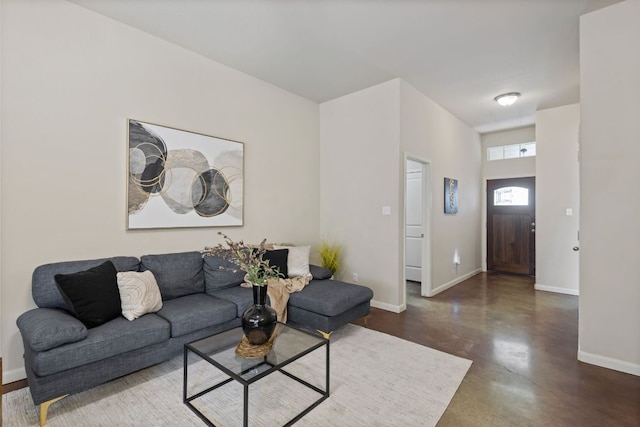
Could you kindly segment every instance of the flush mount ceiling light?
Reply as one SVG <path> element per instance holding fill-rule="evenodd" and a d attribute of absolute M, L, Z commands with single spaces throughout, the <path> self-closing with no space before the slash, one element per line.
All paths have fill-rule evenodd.
<path fill-rule="evenodd" d="M 509 106 L 515 103 L 517 100 L 521 95 L 520 93 L 516 92 L 509 92 L 511 93 L 507 93 L 499 95 L 494 98 L 496 102 L 502 106 Z"/>

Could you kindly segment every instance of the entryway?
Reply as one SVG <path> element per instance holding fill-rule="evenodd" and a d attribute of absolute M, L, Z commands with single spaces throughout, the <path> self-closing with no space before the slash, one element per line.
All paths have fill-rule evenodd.
<path fill-rule="evenodd" d="M 524 177 L 522 178 L 496 179 L 487 181 L 487 271 L 535 276 L 535 177 Z"/>

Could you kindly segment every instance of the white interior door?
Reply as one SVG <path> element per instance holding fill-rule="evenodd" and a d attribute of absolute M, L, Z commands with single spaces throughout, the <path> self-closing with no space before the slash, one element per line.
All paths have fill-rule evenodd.
<path fill-rule="evenodd" d="M 411 281 L 422 282 L 422 252 L 424 233 L 423 221 L 422 176 L 422 164 L 409 159 L 407 160 L 406 187 L 406 201 L 405 222 L 406 226 L 405 235 L 405 269 L 406 279 Z"/>

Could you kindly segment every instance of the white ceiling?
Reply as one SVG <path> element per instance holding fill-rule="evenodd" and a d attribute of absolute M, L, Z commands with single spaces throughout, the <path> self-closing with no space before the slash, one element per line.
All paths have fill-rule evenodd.
<path fill-rule="evenodd" d="M 579 67 L 578 28 L 580 15 L 614 3 L 620 0 L 212 0 L 71 0 L 72 2 L 181 46 L 316 102 L 324 102 L 399 77 L 439 104 L 480 133 L 489 132 L 533 124 L 536 110 L 579 102 Z M 513 91 L 522 92 L 522 98 L 512 107 L 501 107 L 492 100 L 498 94 Z"/>

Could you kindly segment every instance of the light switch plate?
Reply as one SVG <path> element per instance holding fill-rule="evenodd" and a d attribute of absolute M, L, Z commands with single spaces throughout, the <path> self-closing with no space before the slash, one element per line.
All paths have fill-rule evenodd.
<path fill-rule="evenodd" d="M 389 216 L 387 215 L 391 215 L 391 207 L 389 206 L 383 206 L 382 209 L 382 215 Z"/>
<path fill-rule="evenodd" d="M 566 216 L 572 216 L 572 208 L 567 208 L 566 211 Z"/>

